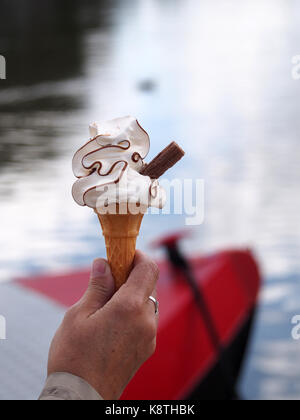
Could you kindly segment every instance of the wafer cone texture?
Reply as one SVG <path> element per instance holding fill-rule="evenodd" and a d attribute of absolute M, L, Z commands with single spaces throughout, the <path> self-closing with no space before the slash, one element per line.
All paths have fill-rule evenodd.
<path fill-rule="evenodd" d="M 132 268 L 136 249 L 136 241 L 144 214 L 140 213 L 135 215 L 130 213 L 126 214 L 97 214 L 100 222 L 105 240 L 107 254 L 107 258 L 111 268 L 114 277 L 117 291 L 126 281 Z"/>

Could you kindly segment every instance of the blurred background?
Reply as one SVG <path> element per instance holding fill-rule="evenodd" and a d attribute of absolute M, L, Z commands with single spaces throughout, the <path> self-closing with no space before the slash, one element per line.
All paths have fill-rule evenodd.
<path fill-rule="evenodd" d="M 205 254 L 229 247 L 249 247 L 255 251 L 265 279 L 254 335 L 240 386 L 245 398 L 300 399 L 300 343 L 291 339 L 291 318 L 300 312 L 299 256 L 300 238 L 299 207 L 300 163 L 299 119 L 300 82 L 292 78 L 292 57 L 300 53 L 300 3 L 295 0 L 62 0 L 2 0 L 0 19 L 0 52 L 7 60 L 7 80 L 0 80 L 0 250 L 0 281 L 7 282 L 19 276 L 62 271 L 89 265 L 93 257 L 106 255 L 97 219 L 92 212 L 75 204 L 70 192 L 74 179 L 71 169 L 71 160 L 74 153 L 88 138 L 88 124 L 93 121 L 107 119 L 130 114 L 137 117 L 151 137 L 150 159 L 172 140 L 178 141 L 186 151 L 185 159 L 167 174 L 167 178 L 201 178 L 205 180 L 205 223 L 194 230 L 194 237 L 184 244 L 185 253 Z M 144 219 L 138 247 L 150 253 L 148 244 L 153 239 L 184 226 L 185 216 L 150 216 Z"/>

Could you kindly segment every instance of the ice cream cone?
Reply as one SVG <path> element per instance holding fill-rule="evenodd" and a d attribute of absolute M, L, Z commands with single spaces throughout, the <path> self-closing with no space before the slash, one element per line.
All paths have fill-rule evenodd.
<path fill-rule="evenodd" d="M 115 281 L 116 287 L 117 291 L 126 281 L 132 268 L 136 249 L 136 241 L 144 214 L 143 213 L 133 214 L 118 214 L 118 207 L 117 209 L 117 214 L 97 214 L 100 222 L 105 240 L 108 261 L 110 265 Z"/>
<path fill-rule="evenodd" d="M 87 206 L 97 213 L 105 239 L 108 260 L 118 289 L 125 283 L 132 268 L 136 246 L 136 239 L 138 235 L 143 217 L 149 207 L 162 209 L 166 201 L 166 192 L 159 184 L 158 179 L 164 172 L 175 164 L 185 153 L 173 142 L 153 159 L 149 164 L 145 164 L 144 160 L 149 152 L 150 144 L 149 136 L 134 117 L 128 116 L 98 123 L 93 123 L 90 127 L 90 138 L 74 155 L 72 163 L 73 172 L 77 179 L 72 188 L 72 194 L 76 203 L 82 206 Z"/>

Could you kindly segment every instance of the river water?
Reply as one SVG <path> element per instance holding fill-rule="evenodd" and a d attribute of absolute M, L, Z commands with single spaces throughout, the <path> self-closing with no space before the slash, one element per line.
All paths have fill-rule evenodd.
<path fill-rule="evenodd" d="M 242 393 L 247 398 L 300 398 L 299 342 L 291 340 L 291 317 L 300 312 L 299 259 L 300 235 L 299 210 L 300 161 L 299 116 L 300 81 L 292 79 L 292 57 L 300 52 L 300 4 L 295 0 L 205 0 L 135 0 L 91 1 L 84 5 L 77 1 L 67 1 L 60 7 L 57 1 L 29 2 L 31 7 L 17 9 L 15 0 L 8 3 L 0 21 L 0 51 L 7 59 L 7 80 L 0 80 L 0 210 L 1 230 L 0 281 L 40 272 L 55 272 L 89 264 L 93 258 L 105 253 L 101 232 L 93 212 L 74 203 L 70 192 L 73 181 L 71 162 L 74 151 L 88 139 L 88 124 L 93 121 L 131 114 L 137 117 L 151 137 L 151 158 L 172 140 L 177 140 L 187 152 L 184 160 L 168 173 L 167 178 L 205 179 L 205 222 L 194 230 L 193 238 L 183 244 L 186 252 L 206 253 L 229 247 L 251 247 L 259 260 L 265 280 L 254 340 L 241 384 Z M 144 221 L 138 247 L 150 252 L 148 243 L 163 234 L 185 227 L 185 216 L 147 216 Z"/>

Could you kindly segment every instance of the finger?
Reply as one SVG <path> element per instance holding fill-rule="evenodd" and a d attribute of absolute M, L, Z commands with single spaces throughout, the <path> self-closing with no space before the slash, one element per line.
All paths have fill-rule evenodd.
<path fill-rule="evenodd" d="M 149 257 L 143 253 L 137 250 L 135 258 L 133 270 L 131 272 L 127 281 L 119 290 L 120 293 L 128 295 L 129 294 L 140 298 L 146 301 L 154 290 L 156 286 L 159 275 L 158 265 Z"/>
<path fill-rule="evenodd" d="M 114 281 L 109 265 L 106 260 L 102 259 L 96 259 L 93 263 L 91 272 L 89 285 L 87 290 L 80 302 L 82 308 L 86 311 L 88 316 L 93 314 L 100 309 L 110 300 L 113 295 L 115 291 L 115 285 Z"/>

